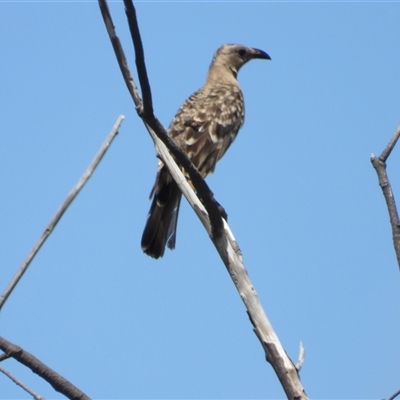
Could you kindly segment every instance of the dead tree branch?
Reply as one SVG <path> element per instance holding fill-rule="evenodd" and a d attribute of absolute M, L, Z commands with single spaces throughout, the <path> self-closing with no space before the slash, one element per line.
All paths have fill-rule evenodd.
<path fill-rule="evenodd" d="M 299 378 L 297 369 L 284 350 L 265 313 L 260 303 L 256 292 L 249 278 L 243 262 L 240 249 L 230 229 L 225 220 L 221 218 L 219 207 L 207 185 L 185 154 L 173 143 L 160 123 L 154 115 L 151 103 L 151 93 L 144 61 L 143 49 L 134 7 L 130 0 L 124 0 L 126 12 L 135 48 L 137 68 L 140 84 L 145 83 L 142 87 L 143 94 L 147 100 L 144 106 L 140 99 L 134 98 L 135 105 L 149 132 L 154 142 L 158 155 L 167 166 L 174 179 L 205 227 L 222 259 L 245 305 L 255 332 L 263 347 L 266 355 L 266 359 L 271 363 L 283 387 L 288 399 L 307 399 Z M 119 65 L 126 59 L 121 45 L 114 46 L 116 35 L 114 29 L 110 32 L 109 28 L 114 26 L 105 0 L 98 0 L 100 7 Z M 202 202 L 196 195 L 182 173 L 181 166 L 188 174 Z M 133 81 L 130 74 L 125 71 L 123 75 L 127 86 Z M 127 62 L 123 67 L 128 69 Z M 176 161 L 181 165 L 177 166 Z"/>
<path fill-rule="evenodd" d="M 8 356 L 13 358 L 30 369 L 50 384 L 57 392 L 61 393 L 70 399 L 79 400 L 90 400 L 90 398 L 80 390 L 67 380 L 43 363 L 31 354 L 20 347 L 15 345 L 0 337 L 0 349 L 5 352 Z"/>
<path fill-rule="evenodd" d="M 0 365 L 0 372 L 1 372 L 5 375 L 17 385 L 19 386 L 34 398 L 34 400 L 43 400 L 45 399 L 36 393 L 26 385 L 13 375 L 2 367 Z"/>
<path fill-rule="evenodd" d="M 28 268 L 33 259 L 52 232 L 63 215 L 72 202 L 89 179 L 105 154 L 118 132 L 120 126 L 125 116 L 119 116 L 115 124 L 93 160 L 72 190 L 68 194 L 66 198 L 47 226 L 39 239 L 35 244 L 21 265 L 16 273 L 3 293 L 0 297 L 0 310 Z"/>
<path fill-rule="evenodd" d="M 387 206 L 390 219 L 390 223 L 392 228 L 393 241 L 398 263 L 400 269 L 400 223 L 395 200 L 386 170 L 386 162 L 397 142 L 400 136 L 400 124 L 395 133 L 382 153 L 378 158 L 372 153 L 370 160 L 377 173 L 379 184 L 382 190 Z"/>

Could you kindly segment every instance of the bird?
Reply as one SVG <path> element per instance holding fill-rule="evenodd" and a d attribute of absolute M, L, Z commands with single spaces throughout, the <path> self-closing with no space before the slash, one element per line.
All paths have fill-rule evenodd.
<path fill-rule="evenodd" d="M 170 125 L 167 133 L 174 143 L 184 151 L 203 178 L 214 171 L 218 160 L 222 157 L 237 135 L 244 122 L 244 98 L 237 77 L 239 69 L 250 60 L 255 59 L 272 60 L 265 51 L 237 44 L 224 44 L 216 50 L 209 68 L 205 84 L 185 101 L 178 110 Z M 166 246 L 171 249 L 175 249 L 177 222 L 182 193 L 165 165 L 160 161 L 154 186 L 150 194 L 152 201 L 142 237 L 141 246 L 144 253 L 156 259 L 163 256 Z"/>

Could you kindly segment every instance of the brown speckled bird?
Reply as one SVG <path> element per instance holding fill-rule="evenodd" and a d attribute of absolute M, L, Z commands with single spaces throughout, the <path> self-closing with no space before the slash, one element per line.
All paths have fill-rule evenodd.
<path fill-rule="evenodd" d="M 237 79 L 237 74 L 240 68 L 247 62 L 253 59 L 263 59 L 270 60 L 270 56 L 264 51 L 235 44 L 226 44 L 217 49 L 212 60 L 204 86 L 189 97 L 181 106 L 169 127 L 168 134 L 184 151 L 203 177 L 214 171 L 217 162 L 224 154 L 235 138 L 244 121 L 244 98 Z M 155 184 L 150 194 L 153 198 L 141 243 L 142 250 L 151 257 L 158 258 L 163 256 L 166 244 L 172 250 L 175 246 L 177 221 L 181 196 L 181 192 L 166 167 L 160 162 Z"/>

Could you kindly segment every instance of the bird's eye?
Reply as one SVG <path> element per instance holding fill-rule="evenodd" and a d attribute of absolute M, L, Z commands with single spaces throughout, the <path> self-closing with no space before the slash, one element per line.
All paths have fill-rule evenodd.
<path fill-rule="evenodd" d="M 244 57 L 246 53 L 246 50 L 242 49 L 240 49 L 239 51 L 238 49 L 238 54 L 242 57 Z"/>

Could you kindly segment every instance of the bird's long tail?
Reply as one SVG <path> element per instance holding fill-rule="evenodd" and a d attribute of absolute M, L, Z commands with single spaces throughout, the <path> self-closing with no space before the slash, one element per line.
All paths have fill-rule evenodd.
<path fill-rule="evenodd" d="M 166 244 L 171 249 L 175 248 L 177 223 L 181 196 L 181 192 L 172 177 L 170 182 L 164 182 L 161 188 L 157 188 L 157 181 L 154 191 L 154 195 L 142 237 L 141 246 L 143 251 L 148 255 L 156 259 L 163 256 Z"/>

